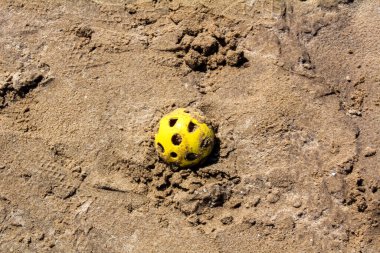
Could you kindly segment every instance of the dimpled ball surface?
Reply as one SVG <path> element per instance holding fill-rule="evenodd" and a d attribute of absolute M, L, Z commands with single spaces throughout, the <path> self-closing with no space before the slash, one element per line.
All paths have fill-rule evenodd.
<path fill-rule="evenodd" d="M 213 148 L 215 136 L 213 130 L 205 122 L 205 118 L 198 112 L 193 109 L 179 108 L 164 116 L 160 121 L 158 130 L 155 136 L 155 147 L 160 157 L 168 164 L 174 164 L 180 167 L 190 167 L 201 163 L 211 152 Z"/>

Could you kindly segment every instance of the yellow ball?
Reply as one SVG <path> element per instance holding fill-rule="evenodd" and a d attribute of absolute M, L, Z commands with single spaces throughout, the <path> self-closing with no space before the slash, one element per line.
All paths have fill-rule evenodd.
<path fill-rule="evenodd" d="M 205 122 L 205 118 L 199 113 L 193 110 L 181 108 L 179 108 L 164 116 L 160 121 L 158 131 L 155 136 L 155 147 L 160 157 L 168 164 L 174 164 L 180 167 L 190 167 L 196 165 L 205 160 L 205 159 L 211 152 L 213 148 L 215 136 L 213 130 Z"/>

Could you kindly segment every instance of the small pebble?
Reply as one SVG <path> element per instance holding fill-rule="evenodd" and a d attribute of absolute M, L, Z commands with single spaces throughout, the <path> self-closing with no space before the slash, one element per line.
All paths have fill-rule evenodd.
<path fill-rule="evenodd" d="M 250 225 L 250 226 L 254 226 L 256 223 L 256 219 L 251 217 L 246 217 L 243 219 L 243 223 Z"/>
<path fill-rule="evenodd" d="M 300 208 L 302 206 L 302 202 L 300 200 L 296 200 L 293 204 L 293 207 L 296 208 Z"/>
<path fill-rule="evenodd" d="M 239 199 L 234 199 L 230 200 L 230 201 L 228 205 L 231 209 L 235 209 L 240 207 L 242 203 L 243 202 Z"/>
<path fill-rule="evenodd" d="M 279 201 L 280 197 L 279 195 L 274 193 L 270 193 L 267 197 L 267 201 L 272 204 L 273 204 Z"/>
<path fill-rule="evenodd" d="M 257 207 L 259 204 L 261 200 L 261 198 L 257 196 L 256 195 L 253 199 L 252 203 L 254 207 Z"/>
<path fill-rule="evenodd" d="M 222 224 L 226 225 L 230 225 L 233 221 L 233 217 L 231 216 L 227 216 L 225 217 L 220 220 L 222 223 Z"/>
<path fill-rule="evenodd" d="M 241 64 L 244 60 L 244 53 L 241 51 L 236 51 L 230 50 L 227 52 L 226 59 L 226 63 L 230 66 L 237 66 Z"/>
<path fill-rule="evenodd" d="M 45 236 L 45 234 L 44 233 L 40 233 L 39 235 L 38 233 L 37 240 L 41 241 L 44 240 Z"/>
<path fill-rule="evenodd" d="M 365 148 L 364 152 L 364 156 L 366 157 L 370 157 L 376 155 L 377 152 L 376 149 L 375 149 L 371 147 L 366 147 L 368 148 Z"/>
<path fill-rule="evenodd" d="M 362 112 L 358 110 L 353 109 L 349 109 L 347 113 L 348 115 L 361 116 L 362 116 Z"/>

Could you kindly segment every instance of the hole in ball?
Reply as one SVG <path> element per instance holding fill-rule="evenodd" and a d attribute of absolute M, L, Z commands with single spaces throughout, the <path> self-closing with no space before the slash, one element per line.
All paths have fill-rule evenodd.
<path fill-rule="evenodd" d="M 195 161 L 193 160 L 197 159 L 197 155 L 194 153 L 188 153 L 187 155 L 186 153 L 185 159 L 189 161 Z"/>
<path fill-rule="evenodd" d="M 209 147 L 212 143 L 211 139 L 207 137 L 208 138 L 203 139 L 201 143 L 201 148 L 204 149 Z"/>
<path fill-rule="evenodd" d="M 173 118 L 169 120 L 169 126 L 172 127 L 175 125 L 178 119 L 174 118 Z"/>
<path fill-rule="evenodd" d="M 178 146 L 179 145 L 181 144 L 182 140 L 181 136 L 178 134 L 174 134 L 171 139 L 171 140 L 173 144 Z"/>
<path fill-rule="evenodd" d="M 170 156 L 174 158 L 177 157 L 177 153 L 173 152 L 172 153 L 171 151 Z"/>
<path fill-rule="evenodd" d="M 190 122 L 188 125 L 188 132 L 190 132 L 190 133 L 195 131 L 197 127 L 197 125 L 191 121 Z"/>
<path fill-rule="evenodd" d="M 158 149 L 159 152 L 162 153 L 165 151 L 164 148 L 161 143 L 157 143 Z"/>

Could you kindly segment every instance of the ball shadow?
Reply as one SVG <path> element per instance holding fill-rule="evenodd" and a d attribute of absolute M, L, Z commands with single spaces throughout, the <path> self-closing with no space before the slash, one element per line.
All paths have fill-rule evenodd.
<path fill-rule="evenodd" d="M 213 149 L 211 153 L 200 165 L 193 168 L 193 170 L 197 170 L 214 164 L 218 163 L 220 159 L 220 150 L 221 142 L 219 138 L 215 137 L 214 145 Z"/>

